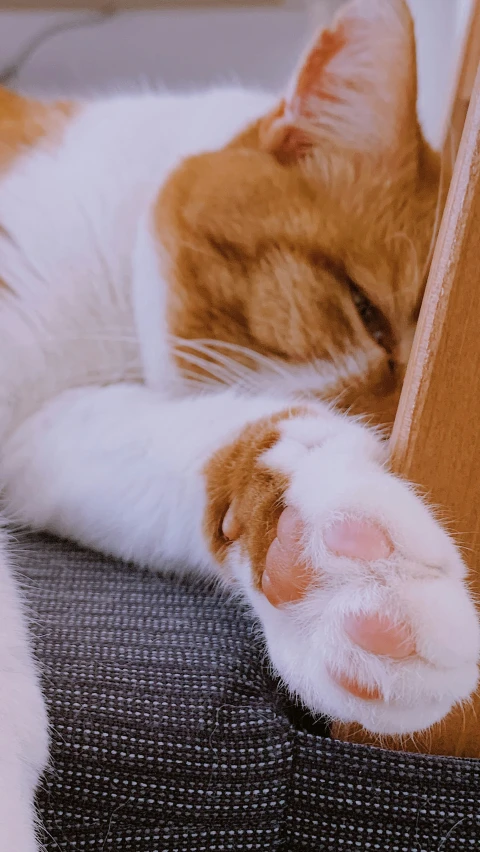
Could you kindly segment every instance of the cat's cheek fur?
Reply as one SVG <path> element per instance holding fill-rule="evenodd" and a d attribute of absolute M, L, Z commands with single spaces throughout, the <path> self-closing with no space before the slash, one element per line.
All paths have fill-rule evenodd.
<path fill-rule="evenodd" d="M 271 661 L 288 688 L 312 710 L 347 722 L 356 721 L 372 732 L 401 734 L 422 730 L 442 718 L 456 702 L 467 698 L 475 688 L 480 641 L 478 621 L 464 581 L 465 571 L 457 549 L 409 487 L 383 469 L 385 449 L 371 432 L 321 406 L 315 411 L 285 412 L 251 426 L 212 458 L 206 468 L 208 501 L 205 526 L 212 550 L 226 573 L 234 576 L 247 595 L 261 621 Z M 262 576 L 267 550 L 273 539 L 282 507 L 291 505 L 301 517 L 304 527 L 300 555 L 316 578 L 300 600 L 283 606 L 273 606 L 262 592 Z M 336 556 L 326 547 L 324 533 L 335 520 L 352 517 L 372 521 L 386 531 L 394 549 L 389 558 L 370 562 Z M 344 628 L 347 617 L 378 615 L 409 626 L 415 641 L 416 655 L 401 660 L 370 654 L 354 644 Z M 335 678 L 354 681 L 381 692 L 382 700 L 363 700 L 339 686 Z M 233 542 L 222 535 L 222 524 L 230 505 L 235 507 L 237 536 Z"/>

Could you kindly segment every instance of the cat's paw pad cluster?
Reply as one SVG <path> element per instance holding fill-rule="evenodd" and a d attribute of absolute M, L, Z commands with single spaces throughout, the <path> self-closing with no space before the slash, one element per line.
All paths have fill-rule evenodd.
<path fill-rule="evenodd" d="M 280 422 L 275 443 L 251 453 L 252 469 L 230 501 L 220 525 L 226 544 L 226 560 L 234 576 L 243 584 L 262 621 L 272 662 L 288 687 L 312 709 L 346 721 L 355 721 L 379 733 L 405 733 L 425 728 L 444 717 L 455 703 L 467 698 L 475 687 L 480 643 L 478 620 L 464 580 L 465 570 L 455 545 L 410 488 L 383 469 L 381 451 L 372 436 L 356 424 L 337 423 L 334 431 L 328 418 L 316 418 L 308 411 Z M 248 441 L 255 440 L 250 426 Z"/>
<path fill-rule="evenodd" d="M 300 515 L 292 507 L 287 507 L 281 515 L 277 527 L 277 534 L 268 551 L 262 581 L 262 591 L 274 607 L 301 600 L 312 586 L 321 588 L 322 578 L 304 560 L 300 546 L 305 530 Z M 346 634 L 354 644 L 370 654 L 402 660 L 412 656 L 417 652 L 412 628 L 406 622 L 393 619 L 379 611 L 366 615 L 346 615 L 343 626 Z M 324 532 L 324 544 L 335 556 L 344 557 L 367 564 L 386 559 L 393 554 L 394 546 L 387 533 L 376 524 L 362 519 L 350 518 L 334 522 Z M 378 687 L 362 683 L 351 675 L 331 671 L 332 679 L 349 693 L 365 700 L 378 700 L 383 698 Z"/>

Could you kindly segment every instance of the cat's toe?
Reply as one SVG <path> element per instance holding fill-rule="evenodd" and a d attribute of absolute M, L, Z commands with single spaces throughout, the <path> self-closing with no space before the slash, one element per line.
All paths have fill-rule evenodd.
<path fill-rule="evenodd" d="M 371 655 L 392 660 L 402 661 L 415 656 L 417 650 L 412 628 L 406 621 L 398 621 L 380 613 L 369 615 L 350 615 L 345 618 L 343 625 L 346 634 L 354 644 Z M 330 671 L 329 674 L 335 683 L 351 695 L 366 701 L 383 700 L 384 696 L 381 690 L 378 686 L 362 682 L 359 678 L 346 673 Z"/>
<path fill-rule="evenodd" d="M 354 677 L 344 674 L 339 674 L 331 677 L 335 682 L 339 686 L 352 696 L 360 699 L 364 701 L 377 701 L 382 700 L 383 696 L 379 687 L 366 684 Z"/>
<path fill-rule="evenodd" d="M 380 613 L 370 615 L 353 615 L 347 616 L 344 622 L 345 631 L 352 641 L 360 648 L 374 655 L 389 657 L 393 659 L 402 660 L 412 656 L 416 653 L 416 646 L 411 627 L 404 621 L 397 621 Z"/>
<path fill-rule="evenodd" d="M 277 527 L 276 536 L 269 548 L 266 557 L 265 568 L 262 575 L 262 590 L 268 601 L 274 606 L 280 606 L 301 600 L 314 583 L 318 583 L 319 579 L 315 572 L 302 557 L 301 541 L 304 527 L 300 517 L 293 508 L 287 507 L 281 514 Z"/>
<path fill-rule="evenodd" d="M 235 510 L 235 505 L 232 503 L 229 507 L 223 519 L 222 526 L 222 534 L 227 541 L 234 541 L 238 539 L 242 531 L 241 525 Z"/>
<path fill-rule="evenodd" d="M 287 507 L 279 518 L 275 538 L 268 550 L 262 581 L 262 591 L 273 606 L 279 607 L 301 601 L 312 588 L 321 586 L 321 575 L 308 564 L 303 555 L 302 542 L 306 529 L 299 514 L 293 507 Z M 354 644 L 371 655 L 388 657 L 394 660 L 403 660 L 416 654 L 416 647 L 410 626 L 403 621 L 396 621 L 380 612 L 372 615 L 352 615 L 345 617 L 344 630 Z M 325 544 L 333 554 L 368 563 L 388 558 L 393 553 L 393 545 L 389 536 L 378 524 L 359 518 L 340 519 L 327 527 L 324 536 Z M 380 689 L 347 674 L 331 672 L 332 680 L 353 696 L 366 700 L 379 700 L 383 697 Z M 229 518 L 229 526 L 234 522 Z"/>
<path fill-rule="evenodd" d="M 302 540 L 305 530 L 304 525 L 299 513 L 293 507 L 287 506 L 279 517 L 275 538 L 267 552 L 265 568 L 262 578 L 262 589 L 268 600 L 275 606 L 279 606 L 301 600 L 312 585 L 320 585 L 321 579 L 318 574 L 305 560 L 302 553 Z M 325 546 L 335 555 L 367 562 L 373 562 L 388 558 L 393 551 L 393 545 L 387 533 L 375 523 L 359 518 L 349 518 L 336 521 L 326 528 L 324 535 Z M 228 529 L 228 538 L 234 538 L 233 532 L 238 533 L 237 527 L 233 513 L 229 510 L 224 521 L 223 530 Z M 388 653 L 388 651 L 380 651 L 377 653 Z M 379 625 L 383 632 L 383 625 Z"/>
<path fill-rule="evenodd" d="M 325 545 L 334 555 L 370 562 L 388 558 L 393 553 L 393 545 L 389 536 L 378 524 L 361 518 L 347 518 L 335 522 L 327 528 L 324 534 Z"/>

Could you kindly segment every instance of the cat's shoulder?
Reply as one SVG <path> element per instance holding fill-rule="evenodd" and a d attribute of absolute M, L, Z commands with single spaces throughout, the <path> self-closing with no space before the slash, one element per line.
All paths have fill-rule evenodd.
<path fill-rule="evenodd" d="M 75 150 L 92 142 L 102 147 L 114 138 L 116 147 L 134 150 L 138 146 L 139 155 L 150 152 L 150 148 L 166 147 L 165 152 L 183 156 L 224 145 L 240 130 L 263 114 L 270 108 L 275 99 L 271 94 L 238 86 L 224 85 L 174 92 L 159 88 L 138 88 L 90 97 L 47 99 L 22 94 L 0 87 L 0 170 L 6 172 L 14 165 L 20 156 L 38 149 L 52 148 L 61 149 L 66 139 L 74 143 Z"/>
<path fill-rule="evenodd" d="M 39 99 L 19 94 L 6 88 L 0 87 L 0 169 L 8 168 L 17 157 L 48 138 L 59 138 L 64 130 L 78 110 L 78 106 L 75 101 L 66 99 L 48 100 Z"/>

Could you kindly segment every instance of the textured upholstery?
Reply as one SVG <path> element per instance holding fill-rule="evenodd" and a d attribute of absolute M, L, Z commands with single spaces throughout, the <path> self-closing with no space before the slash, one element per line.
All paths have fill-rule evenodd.
<path fill-rule="evenodd" d="M 322 727 L 289 703 L 270 676 L 253 622 L 235 603 L 191 581 L 149 574 L 49 538 L 34 537 L 24 540 L 24 584 L 33 612 L 32 625 L 52 721 L 52 769 L 46 776 L 39 798 L 47 850 L 94 850 L 100 852 L 219 852 L 225 850 L 315 850 L 380 850 L 384 852 L 445 852 L 480 849 L 480 763 L 397 754 L 335 743 L 321 735 Z"/>

